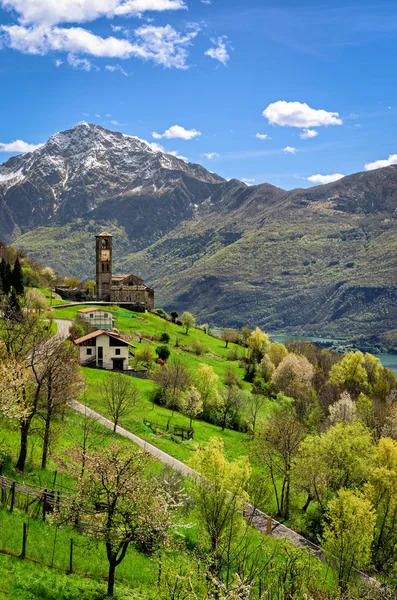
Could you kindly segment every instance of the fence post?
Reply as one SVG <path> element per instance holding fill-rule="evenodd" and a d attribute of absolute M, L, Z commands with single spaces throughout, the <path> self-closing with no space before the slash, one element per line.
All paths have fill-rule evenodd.
<path fill-rule="evenodd" d="M 43 505 L 42 516 L 42 520 L 45 521 L 46 517 L 46 512 L 47 494 L 47 490 L 45 487 L 43 495 Z"/>
<path fill-rule="evenodd" d="M 266 520 L 266 535 L 271 535 L 272 533 L 272 517 L 270 516 L 268 516 Z"/>
<path fill-rule="evenodd" d="M 3 504 L 6 504 L 7 500 L 6 487 L 6 481 L 4 477 L 2 475 L 1 480 L 1 500 Z"/>
<path fill-rule="evenodd" d="M 21 559 L 24 559 L 26 556 L 26 550 L 27 532 L 27 524 L 25 523 L 23 523 L 23 533 L 22 548 L 22 552 L 20 556 Z"/>
<path fill-rule="evenodd" d="M 15 498 L 15 488 L 16 484 L 14 480 L 11 487 L 11 498 L 10 513 L 14 512 L 13 511 Z"/>
<path fill-rule="evenodd" d="M 70 574 L 74 573 L 73 572 L 73 538 L 70 538 L 70 548 L 69 565 L 69 569 L 67 573 Z"/>

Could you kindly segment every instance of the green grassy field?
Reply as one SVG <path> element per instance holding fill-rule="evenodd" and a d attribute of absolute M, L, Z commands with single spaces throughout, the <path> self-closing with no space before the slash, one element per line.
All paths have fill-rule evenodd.
<path fill-rule="evenodd" d="M 116 328 L 132 335 L 137 339 L 134 343 L 139 349 L 147 346 L 155 349 L 160 343 L 158 339 L 164 332 L 170 336 L 169 346 L 171 350 L 170 360 L 176 356 L 189 368 L 193 379 L 200 364 L 204 363 L 212 366 L 221 382 L 226 368 L 232 368 L 245 388 L 250 389 L 251 385 L 243 380 L 244 370 L 238 366 L 238 361 L 227 360 L 231 351 L 243 353 L 244 349 L 232 343 L 227 349 L 222 340 L 207 334 L 203 330 L 194 328 L 186 334 L 184 328 L 169 322 L 154 314 L 129 312 L 119 307 L 111 307 L 116 320 Z M 141 393 L 140 401 L 131 415 L 121 420 L 120 425 L 175 457 L 185 462 L 189 460 L 195 445 L 208 443 L 209 439 L 216 435 L 224 440 L 225 450 L 229 459 L 233 459 L 243 454 L 248 454 L 252 438 L 245 434 L 229 430 L 221 431 L 220 427 L 198 420 L 194 421 L 194 440 L 180 443 L 174 442 L 169 434 L 154 434 L 148 426 L 144 425 L 144 419 L 160 426 L 165 430 L 167 424 L 189 428 L 189 419 L 176 411 L 172 418 L 172 411 L 154 404 L 151 399 L 155 386 L 154 381 L 134 378 L 133 382 Z M 101 392 L 104 382 L 109 375 L 106 371 L 87 368 L 82 368 L 87 385 L 86 400 L 88 406 L 106 416 L 106 407 Z M 89 305 L 82 305 L 77 307 L 69 307 L 55 310 L 56 318 L 74 319 L 78 309 Z M 267 418 L 274 410 L 274 403 L 269 401 L 261 413 L 260 418 Z M 203 346 L 204 353 L 198 356 L 192 351 L 197 343 Z"/>

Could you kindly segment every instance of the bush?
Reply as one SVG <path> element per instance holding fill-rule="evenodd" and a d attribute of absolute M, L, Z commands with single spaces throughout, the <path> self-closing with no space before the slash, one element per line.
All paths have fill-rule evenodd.
<path fill-rule="evenodd" d="M 195 340 L 192 344 L 190 349 L 196 356 L 200 356 L 206 353 L 207 350 L 205 346 L 199 342 Z"/>
<path fill-rule="evenodd" d="M 230 349 L 228 353 L 227 354 L 227 360 L 230 361 L 240 361 L 243 357 L 243 351 L 239 348 L 235 348 L 237 347 Z"/>
<path fill-rule="evenodd" d="M 168 321 L 171 321 L 171 318 L 169 314 L 161 308 L 157 308 L 153 310 L 153 313 Z"/>
<path fill-rule="evenodd" d="M 170 335 L 168 333 L 164 332 L 165 333 L 162 333 L 159 339 L 159 341 L 164 343 L 167 344 L 169 343 L 170 339 Z"/>
<path fill-rule="evenodd" d="M 166 361 L 169 358 L 170 354 L 170 349 L 165 345 L 161 345 L 163 346 L 158 346 L 155 351 L 159 359 Z"/>

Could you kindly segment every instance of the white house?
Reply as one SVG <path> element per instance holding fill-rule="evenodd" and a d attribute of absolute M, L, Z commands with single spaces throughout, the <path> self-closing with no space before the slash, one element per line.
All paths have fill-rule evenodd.
<path fill-rule="evenodd" d="M 114 320 L 112 312 L 101 307 L 91 307 L 78 310 L 78 318 L 88 323 L 96 329 L 105 330 L 112 330 L 114 325 Z"/>
<path fill-rule="evenodd" d="M 132 344 L 120 338 L 118 334 L 109 331 L 98 330 L 73 341 L 79 348 L 79 357 L 81 365 L 95 364 L 96 367 L 111 370 L 123 371 L 128 369 L 128 360 L 130 352 L 136 347 Z"/>

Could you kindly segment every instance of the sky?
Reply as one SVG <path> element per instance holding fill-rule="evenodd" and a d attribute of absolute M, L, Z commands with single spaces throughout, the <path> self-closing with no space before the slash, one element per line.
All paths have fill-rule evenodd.
<path fill-rule="evenodd" d="M 285 189 L 323 184 L 351 173 L 397 164 L 397 94 L 395 60 L 397 45 L 397 2 L 341 0 L 328 1 L 312 0 L 75 0 L 0 0 L 0 162 L 45 142 L 55 132 L 62 131 L 83 120 L 145 139 L 227 178 L 238 178 L 251 185 L 267 182 Z"/>

